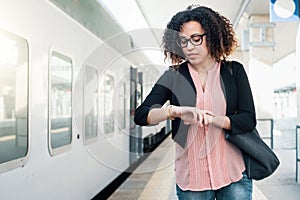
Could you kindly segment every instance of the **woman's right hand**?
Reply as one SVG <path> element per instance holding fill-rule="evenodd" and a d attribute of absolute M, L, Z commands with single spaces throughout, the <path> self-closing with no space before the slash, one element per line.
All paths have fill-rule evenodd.
<path fill-rule="evenodd" d="M 180 119 L 184 121 L 184 124 L 197 124 L 201 126 L 206 125 L 211 121 L 210 118 L 215 116 L 213 113 L 207 110 L 201 110 L 195 107 L 189 107 L 185 106 L 181 107 L 177 106 L 172 106 L 169 111 L 171 116 L 175 118 L 177 117 L 182 118 Z"/>

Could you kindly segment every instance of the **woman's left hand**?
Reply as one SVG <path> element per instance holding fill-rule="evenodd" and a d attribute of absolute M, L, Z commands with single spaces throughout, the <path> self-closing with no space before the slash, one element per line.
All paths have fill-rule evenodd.
<path fill-rule="evenodd" d="M 197 124 L 201 126 L 210 124 L 211 122 L 212 124 L 212 120 L 215 115 L 211 112 L 207 110 L 201 110 L 195 107 L 189 107 L 185 106 L 181 107 L 177 106 L 172 106 L 172 109 L 170 110 L 171 114 L 171 116 L 176 117 L 180 117 L 184 122 L 184 124 Z"/>

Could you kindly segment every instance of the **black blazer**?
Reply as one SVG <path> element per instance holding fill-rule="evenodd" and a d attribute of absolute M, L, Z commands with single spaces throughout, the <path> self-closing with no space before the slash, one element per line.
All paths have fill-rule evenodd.
<path fill-rule="evenodd" d="M 226 100 L 226 116 L 230 117 L 231 125 L 231 130 L 224 130 L 229 134 L 237 134 L 252 131 L 256 125 L 255 109 L 252 94 L 247 75 L 241 63 L 232 60 L 232 75 L 227 66 L 231 63 L 227 61 L 223 61 L 221 64 L 221 68 L 220 72 L 221 76 L 221 83 Z M 194 107 L 196 104 L 196 89 L 192 79 L 186 62 L 183 62 L 176 71 L 172 66 L 159 78 L 149 94 L 140 106 L 136 110 L 134 118 L 135 124 L 143 126 L 148 125 L 147 118 L 149 111 L 153 108 L 159 108 L 169 100 L 171 105 L 182 106 L 190 106 Z M 172 121 L 172 139 L 183 147 L 185 147 L 189 125 L 185 125 L 180 118 L 177 118 Z"/>

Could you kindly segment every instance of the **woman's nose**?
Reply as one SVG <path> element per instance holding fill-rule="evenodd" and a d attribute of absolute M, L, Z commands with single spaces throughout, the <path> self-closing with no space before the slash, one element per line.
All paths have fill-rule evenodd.
<path fill-rule="evenodd" d="M 185 48 L 189 49 L 189 50 L 194 48 L 195 46 L 189 41 L 188 40 L 187 47 Z"/>

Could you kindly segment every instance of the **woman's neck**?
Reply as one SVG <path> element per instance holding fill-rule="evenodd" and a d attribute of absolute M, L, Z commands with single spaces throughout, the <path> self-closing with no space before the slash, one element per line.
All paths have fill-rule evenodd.
<path fill-rule="evenodd" d="M 213 67 L 216 62 L 215 59 L 209 59 L 205 60 L 197 65 L 192 65 L 193 67 L 198 73 L 205 74 Z"/>

